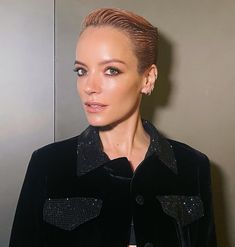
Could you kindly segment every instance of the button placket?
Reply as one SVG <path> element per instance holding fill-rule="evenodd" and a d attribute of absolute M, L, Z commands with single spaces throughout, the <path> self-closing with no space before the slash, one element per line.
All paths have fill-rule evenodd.
<path fill-rule="evenodd" d="M 142 195 L 138 194 L 135 199 L 137 204 L 142 206 L 143 204 L 144 206 L 144 197 Z"/>
<path fill-rule="evenodd" d="M 148 242 L 143 246 L 146 247 L 154 247 L 154 245 L 152 243 Z"/>

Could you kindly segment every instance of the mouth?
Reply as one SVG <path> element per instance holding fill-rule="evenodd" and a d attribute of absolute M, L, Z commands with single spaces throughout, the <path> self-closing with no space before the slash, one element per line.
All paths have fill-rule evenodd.
<path fill-rule="evenodd" d="M 84 103 L 85 107 L 85 110 L 90 113 L 98 113 L 104 110 L 107 106 L 107 105 L 97 102 L 86 102 Z"/>

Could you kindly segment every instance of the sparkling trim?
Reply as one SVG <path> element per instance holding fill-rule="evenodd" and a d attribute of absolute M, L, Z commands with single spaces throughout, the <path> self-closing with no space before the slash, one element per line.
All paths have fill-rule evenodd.
<path fill-rule="evenodd" d="M 110 161 L 108 157 L 102 150 L 102 144 L 99 135 L 97 127 L 90 126 L 78 137 L 77 152 L 77 175 L 80 176 L 84 175 L 89 172 L 103 165 L 107 162 Z M 146 157 L 151 156 L 149 155 L 157 154 L 160 160 L 170 169 L 177 175 L 177 164 L 172 146 L 170 144 L 165 137 L 163 137 L 151 123 L 143 119 L 143 126 L 146 131 L 150 136 L 151 140 L 150 145 L 146 154 Z"/>
<path fill-rule="evenodd" d="M 80 225 L 98 216 L 100 212 L 102 205 L 102 200 L 95 198 L 77 197 L 75 198 L 71 198 L 47 199 L 44 204 L 43 213 L 43 220 L 48 223 L 56 226 L 59 228 L 70 231 L 74 229 Z"/>
<path fill-rule="evenodd" d="M 171 195 L 166 195 L 164 196 L 158 196 L 156 197 L 157 199 L 161 204 L 163 211 L 168 215 L 174 218 L 180 225 L 184 226 L 189 224 L 203 216 L 204 216 L 204 212 L 203 203 L 200 197 L 198 196 L 193 196 Z"/>

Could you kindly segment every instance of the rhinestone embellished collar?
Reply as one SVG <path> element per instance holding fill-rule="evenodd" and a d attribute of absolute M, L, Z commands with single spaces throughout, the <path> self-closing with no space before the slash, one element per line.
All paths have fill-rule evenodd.
<path fill-rule="evenodd" d="M 78 136 L 77 153 L 77 175 L 80 176 L 84 175 L 89 172 L 101 166 L 106 162 L 110 161 L 108 157 L 102 150 L 102 144 L 99 135 L 99 131 L 97 127 L 90 126 Z M 145 158 L 157 153 L 158 158 L 170 169 L 177 175 L 177 165 L 173 149 L 172 147 L 166 138 L 158 132 L 158 131 L 151 123 L 146 120 L 143 120 L 143 126 L 147 133 L 150 135 L 151 141 Z"/>

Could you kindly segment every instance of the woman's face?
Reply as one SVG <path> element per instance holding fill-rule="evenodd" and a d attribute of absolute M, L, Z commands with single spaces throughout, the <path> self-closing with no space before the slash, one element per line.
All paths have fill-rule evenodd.
<path fill-rule="evenodd" d="M 137 58 L 133 51 L 133 47 L 130 39 L 125 33 L 115 28 L 105 26 L 107 27 L 89 27 L 83 32 L 78 41 L 76 52 L 75 70 L 77 73 L 77 87 L 89 124 L 96 126 L 107 126 L 116 124 L 139 114 L 139 108 L 141 97 L 141 92 L 145 79 L 143 74 L 138 73 L 137 69 L 138 63 Z"/>

